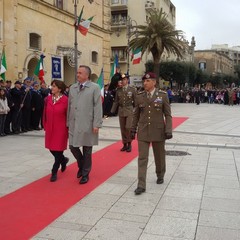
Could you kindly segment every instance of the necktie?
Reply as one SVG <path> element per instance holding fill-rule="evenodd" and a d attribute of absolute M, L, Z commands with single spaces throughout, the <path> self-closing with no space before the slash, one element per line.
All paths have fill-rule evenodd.
<path fill-rule="evenodd" d="M 150 91 L 147 95 L 148 99 L 152 98 L 151 97 L 151 95 Z"/>
<path fill-rule="evenodd" d="M 80 84 L 80 90 L 83 88 L 83 84 Z"/>

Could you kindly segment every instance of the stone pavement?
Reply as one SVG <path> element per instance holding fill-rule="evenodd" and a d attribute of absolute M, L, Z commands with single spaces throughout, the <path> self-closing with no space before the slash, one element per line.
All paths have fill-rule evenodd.
<path fill-rule="evenodd" d="M 34 240 L 46 239 L 63 240 L 67 239 L 72 240 L 78 239 L 91 240 L 95 239 L 104 240 L 204 240 L 235 240 L 240 239 L 240 188 L 239 184 L 240 164 L 240 106 L 230 106 L 202 104 L 198 106 L 194 104 L 181 104 L 173 103 L 172 108 L 173 116 L 190 117 L 187 121 L 175 129 L 173 139 L 167 141 L 166 150 L 184 151 L 189 154 L 185 156 L 167 156 L 167 171 L 164 184 L 157 186 L 152 151 L 150 153 L 146 193 L 136 197 L 133 192 L 137 183 L 137 158 L 96 189 L 35 236 Z M 0 196 L 7 194 L 31 182 L 49 174 L 52 164 L 50 153 L 43 146 L 43 131 L 0 138 Z M 105 126 L 101 130 L 99 146 L 95 147 L 96 151 L 120 139 L 117 116 L 103 121 Z M 71 154 L 68 150 L 65 154 L 71 158 L 70 162 L 75 162 Z"/>

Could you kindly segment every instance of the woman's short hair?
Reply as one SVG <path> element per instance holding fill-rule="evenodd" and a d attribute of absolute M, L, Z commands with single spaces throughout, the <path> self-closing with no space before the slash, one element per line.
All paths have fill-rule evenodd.
<path fill-rule="evenodd" d="M 65 89 L 66 91 L 66 86 L 64 82 L 60 80 L 53 80 L 51 83 L 51 87 L 54 83 L 61 91 L 59 92 L 64 93 Z"/>

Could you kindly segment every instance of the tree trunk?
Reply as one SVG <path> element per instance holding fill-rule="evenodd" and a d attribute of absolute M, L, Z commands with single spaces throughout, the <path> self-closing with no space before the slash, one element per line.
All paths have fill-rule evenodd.
<path fill-rule="evenodd" d="M 155 59 L 154 62 L 154 72 L 156 75 L 156 87 L 159 88 L 160 86 L 159 82 L 160 82 L 159 78 L 160 72 L 160 59 Z"/>

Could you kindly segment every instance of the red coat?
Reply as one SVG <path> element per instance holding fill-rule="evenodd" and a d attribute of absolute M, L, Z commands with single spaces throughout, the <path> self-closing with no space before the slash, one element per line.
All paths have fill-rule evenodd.
<path fill-rule="evenodd" d="M 68 129 L 66 125 L 67 114 L 68 102 L 68 98 L 64 95 L 54 104 L 53 105 L 52 99 L 52 95 L 49 95 L 45 100 L 43 118 L 43 124 L 45 132 L 45 147 L 50 150 L 57 151 L 63 151 L 67 149 L 68 135 Z"/>

